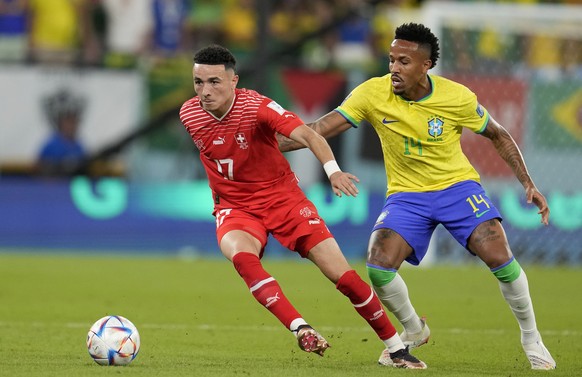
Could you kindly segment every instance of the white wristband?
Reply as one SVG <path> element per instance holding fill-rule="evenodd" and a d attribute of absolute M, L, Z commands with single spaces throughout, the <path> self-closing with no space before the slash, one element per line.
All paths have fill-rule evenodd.
<path fill-rule="evenodd" d="M 331 176 L 331 175 L 341 170 L 339 166 L 336 161 L 337 160 L 330 160 L 323 165 L 323 167 L 329 179 Z"/>

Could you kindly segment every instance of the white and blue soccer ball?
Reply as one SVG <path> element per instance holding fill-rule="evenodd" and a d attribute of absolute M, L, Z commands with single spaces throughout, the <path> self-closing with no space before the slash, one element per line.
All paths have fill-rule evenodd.
<path fill-rule="evenodd" d="M 102 318 L 95 322 L 91 327 L 87 336 L 87 347 L 90 355 L 96 363 L 107 366 L 108 365 L 121 366 L 129 364 L 138 354 L 140 347 L 140 335 L 135 325 L 126 318 L 118 315 L 110 315 Z"/>

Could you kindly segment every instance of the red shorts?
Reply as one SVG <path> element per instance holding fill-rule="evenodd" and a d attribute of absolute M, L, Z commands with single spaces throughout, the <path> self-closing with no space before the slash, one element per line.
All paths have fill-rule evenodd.
<path fill-rule="evenodd" d="M 319 216 L 315 207 L 311 201 L 307 199 L 302 191 L 298 189 L 269 203 L 259 209 L 253 208 L 245 209 L 235 208 L 231 209 L 225 208 L 216 211 L 217 237 L 219 245 L 223 235 L 232 230 L 242 230 L 252 235 L 262 243 L 261 257 L 267 243 L 268 235 L 272 234 L 285 248 L 298 252 L 304 259 L 312 248 L 325 239 L 333 237 L 323 220 Z"/>

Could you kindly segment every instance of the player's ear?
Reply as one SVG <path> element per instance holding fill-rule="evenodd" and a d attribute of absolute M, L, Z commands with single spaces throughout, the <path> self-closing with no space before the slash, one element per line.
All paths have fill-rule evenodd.
<path fill-rule="evenodd" d="M 233 74 L 232 85 L 233 89 L 236 88 L 237 85 L 239 80 L 239 76 L 235 74 L 234 76 Z"/>
<path fill-rule="evenodd" d="M 426 60 L 425 60 L 423 64 L 424 70 L 426 73 L 431 67 L 432 69 L 433 62 L 432 64 L 432 60 L 428 59 Z"/>

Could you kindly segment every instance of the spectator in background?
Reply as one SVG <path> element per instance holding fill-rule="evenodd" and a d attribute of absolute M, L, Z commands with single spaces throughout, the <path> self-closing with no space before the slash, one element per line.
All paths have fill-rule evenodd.
<path fill-rule="evenodd" d="M 82 14 L 83 30 L 84 34 L 83 39 L 84 43 L 83 48 L 83 60 L 85 64 L 94 65 L 102 65 L 104 52 L 106 29 L 106 21 L 105 12 L 103 7 L 102 0 L 85 0 Z"/>
<path fill-rule="evenodd" d="M 343 70 L 346 70 L 350 89 L 367 78 L 367 74 L 375 60 L 373 57 L 371 24 L 369 16 L 365 7 L 361 6 L 352 13 L 349 16 L 339 27 L 337 35 L 338 38 L 333 50 L 333 56 L 335 64 Z"/>
<path fill-rule="evenodd" d="M 463 74 L 474 73 L 473 57 L 474 53 L 474 43 L 469 36 L 469 31 L 465 30 L 463 26 L 452 23 L 450 27 L 443 27 L 443 33 L 445 36 L 444 40 L 446 41 L 447 33 L 450 39 L 450 50 L 452 56 L 448 65 L 446 60 L 443 61 L 442 69 L 446 72 L 450 72 L 458 74 Z"/>
<path fill-rule="evenodd" d="M 27 8 L 28 4 L 27 0 L 0 0 L 0 61 L 15 62 L 21 62 L 25 60 L 27 53 Z"/>
<path fill-rule="evenodd" d="M 388 47 L 391 43 L 393 38 L 395 26 L 392 23 L 389 17 L 390 13 L 395 11 L 398 5 L 391 2 L 382 2 L 377 4 L 374 10 L 371 22 L 371 43 L 373 52 L 376 59 L 376 73 L 385 72 L 389 61 Z"/>
<path fill-rule="evenodd" d="M 330 24 L 333 20 L 335 10 L 327 0 L 296 0 L 294 1 L 286 1 L 275 4 L 269 23 L 269 27 L 275 43 L 284 44 L 292 44 L 297 42 L 309 34 L 313 33 Z M 320 70 L 324 70 L 330 68 L 332 64 L 332 50 L 335 43 L 335 35 L 332 31 L 319 36 L 320 37 L 306 41 L 302 47 L 301 57 L 300 55 L 302 65 L 307 69 Z"/>
<path fill-rule="evenodd" d="M 223 1 L 209 0 L 191 0 L 192 4 L 190 8 L 189 21 L 191 29 L 190 42 L 195 49 L 201 46 L 213 43 L 223 43 L 222 24 L 224 6 Z"/>
<path fill-rule="evenodd" d="M 553 81 L 560 78 L 560 39 L 533 28 L 525 34 L 517 38 L 494 22 L 489 24 L 486 20 L 477 30 L 471 30 L 466 27 L 453 29 L 451 34 L 456 66 L 453 70 L 460 73 L 474 73 L 488 75 L 505 75 L 514 74 L 526 80 L 534 78 Z M 513 0 L 512 3 L 528 6 L 546 2 L 558 2 L 556 1 L 530 0 Z M 509 3 L 504 0 L 492 0 L 491 3 Z M 474 50 L 470 51 L 466 46 L 474 46 Z M 464 2 L 479 2 L 476 0 L 464 0 Z M 510 70 L 513 66 L 517 67 L 514 73 Z"/>
<path fill-rule="evenodd" d="M 244 64 L 257 47 L 257 28 L 258 18 L 256 12 L 256 7 L 255 0 L 226 0 L 223 14 L 222 25 L 222 31 L 224 38 L 224 43 L 233 53 L 239 57 L 239 61 Z"/>
<path fill-rule="evenodd" d="M 561 40 L 559 37 L 535 32 L 531 34 L 524 35 L 522 40 L 523 44 L 523 50 L 524 54 L 522 58 L 522 66 L 518 71 L 518 75 L 522 76 L 526 80 L 534 78 L 545 81 L 555 81 L 560 79 L 561 75 Z"/>
<path fill-rule="evenodd" d="M 478 66 L 478 73 L 482 74 L 501 75 L 505 75 L 509 73 L 509 66 L 508 62 L 512 60 L 508 54 L 515 49 L 513 49 L 511 37 L 506 33 L 502 31 L 495 25 L 491 25 L 485 24 L 483 29 L 480 33 L 477 41 L 475 62 Z"/>
<path fill-rule="evenodd" d="M 348 18 L 338 26 L 338 40 L 334 49 L 334 55 L 337 62 L 340 67 L 350 68 L 354 67 L 360 67 L 370 63 L 372 59 L 371 38 L 371 28 L 369 15 L 364 7 L 360 7 L 353 12 L 350 12 Z M 343 11 L 349 12 L 348 8 Z"/>
<path fill-rule="evenodd" d="M 326 0 L 313 0 L 315 1 L 303 0 L 310 5 L 304 4 L 301 8 L 301 17 L 305 20 L 302 22 L 304 35 L 315 32 L 315 31 L 332 23 L 334 18 L 334 5 Z M 319 59 L 323 61 L 328 60 L 326 67 L 331 67 L 332 63 L 333 48 L 336 40 L 334 31 L 329 31 L 317 38 L 312 39 L 304 49 L 303 56 L 309 48 L 310 44 L 315 47 L 311 52 L 312 62 Z"/>
<path fill-rule="evenodd" d="M 562 41 L 562 50 L 561 54 L 562 58 L 561 67 L 563 76 L 569 79 L 575 79 L 582 80 L 582 40 L 569 38 Z"/>
<path fill-rule="evenodd" d="M 153 0 L 153 20 L 154 22 L 152 44 L 152 51 L 155 57 L 174 57 L 185 51 L 188 47 L 188 17 L 190 5 L 190 0 Z"/>
<path fill-rule="evenodd" d="M 82 39 L 84 35 L 82 20 L 85 0 L 29 0 L 29 44 L 30 56 L 33 62 L 62 65 L 70 64 L 76 61 L 79 55 L 80 47 L 83 43 Z"/>
<path fill-rule="evenodd" d="M 101 0 L 106 20 L 105 51 L 104 66 L 111 68 L 133 68 L 137 67 L 141 56 L 146 54 L 151 47 L 151 39 L 153 24 L 152 0 Z"/>
<path fill-rule="evenodd" d="M 269 24 L 270 31 L 274 38 L 284 43 L 295 43 L 307 34 L 311 33 L 329 24 L 333 18 L 333 10 L 326 0 L 295 0 L 278 2 L 274 4 Z"/>
<path fill-rule="evenodd" d="M 488 75 L 507 75 L 511 73 L 510 69 L 519 54 L 513 46 L 515 42 L 511 34 L 507 32 L 499 30 L 495 25 L 483 23 L 478 30 L 469 29 L 464 25 L 454 25 L 448 30 L 450 37 L 453 64 L 446 68 L 454 73 Z"/>
<path fill-rule="evenodd" d="M 41 148 L 38 157 L 37 165 L 39 173 L 43 175 L 54 176 L 64 176 L 71 175 L 87 155 L 84 147 L 78 138 L 78 130 L 85 105 L 84 99 L 75 95 L 66 89 L 62 89 L 57 92 L 47 97 L 43 103 L 44 110 L 53 132 Z"/>

